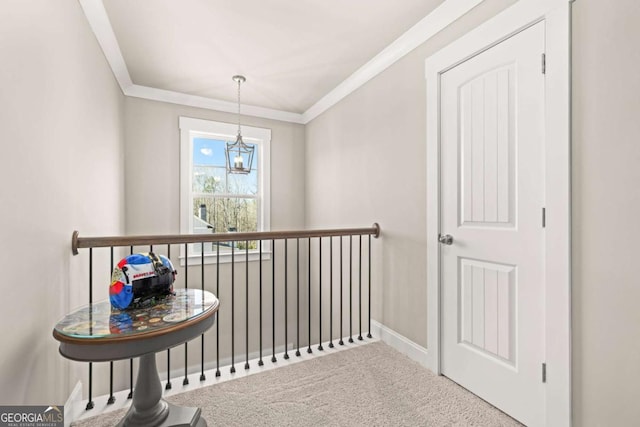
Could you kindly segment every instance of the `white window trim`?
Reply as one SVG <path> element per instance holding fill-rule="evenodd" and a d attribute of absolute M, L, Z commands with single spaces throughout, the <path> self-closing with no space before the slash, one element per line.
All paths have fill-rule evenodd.
<path fill-rule="evenodd" d="M 203 137 L 220 139 L 235 140 L 237 132 L 237 124 L 226 123 L 180 116 L 179 120 L 180 138 L 180 230 L 181 234 L 190 234 L 193 226 L 192 202 L 191 198 L 193 159 L 193 137 Z M 243 139 L 248 143 L 256 144 L 259 153 L 257 157 L 259 163 L 258 188 L 260 196 L 258 206 L 258 230 L 263 231 L 270 231 L 270 151 L 271 133 L 270 129 L 242 125 L 242 131 Z M 201 265 L 201 254 L 189 254 L 188 259 L 188 265 Z M 270 241 L 263 241 L 263 261 L 270 258 Z M 217 262 L 217 254 L 204 254 L 204 264 L 213 264 Z M 241 262 L 246 260 L 245 250 L 235 250 L 234 261 Z M 231 262 L 231 253 L 219 253 L 220 264 Z M 249 255 L 249 261 L 259 260 L 259 250 L 250 250 Z M 185 266 L 185 249 L 183 244 L 180 250 L 180 265 Z"/>

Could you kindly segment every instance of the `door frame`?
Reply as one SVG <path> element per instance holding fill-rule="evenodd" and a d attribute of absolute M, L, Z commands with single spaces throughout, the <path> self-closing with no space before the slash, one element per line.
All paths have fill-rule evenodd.
<path fill-rule="evenodd" d="M 437 240 L 440 233 L 440 100 L 440 77 L 444 72 L 538 22 L 545 22 L 545 49 L 546 59 L 545 82 L 545 191 L 546 207 L 545 250 L 545 351 L 546 359 L 545 424 L 568 426 L 572 423 L 571 398 L 571 147 L 570 119 L 571 115 L 570 57 L 571 35 L 571 0 L 520 0 L 515 4 L 425 60 L 425 72 L 427 91 L 427 328 L 428 367 L 436 374 L 441 374 L 441 292 L 441 272 L 440 245 Z"/>

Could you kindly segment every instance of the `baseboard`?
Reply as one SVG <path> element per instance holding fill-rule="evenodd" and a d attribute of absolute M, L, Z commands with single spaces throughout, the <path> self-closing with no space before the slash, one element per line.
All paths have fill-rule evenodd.
<path fill-rule="evenodd" d="M 374 320 L 371 319 L 372 333 L 384 342 L 423 366 L 429 369 L 429 364 L 427 348 L 423 347 L 384 325 Z"/>
<path fill-rule="evenodd" d="M 227 357 L 220 359 L 219 363 L 220 369 L 227 369 L 234 365 L 238 371 L 242 370 L 246 361 L 246 355 L 243 353 L 236 355 L 233 364 L 231 357 Z M 180 378 L 184 377 L 184 367 L 176 367 L 171 369 L 170 378 Z M 215 360 L 211 360 L 204 363 L 204 371 L 211 371 L 215 372 L 217 368 L 217 364 Z M 197 364 L 188 366 L 187 371 L 189 375 L 196 374 L 200 374 L 201 370 L 201 366 Z M 260 355 L 259 351 L 249 352 L 249 363 L 258 361 Z M 270 361 L 272 356 L 272 349 L 264 349 L 262 356 L 263 361 Z M 159 364 L 158 373 L 162 382 L 166 382 L 167 374 L 166 369 L 162 370 Z M 276 346 L 275 354 L 278 355 L 278 359 L 283 358 L 279 354 L 285 352 L 285 345 Z M 287 345 L 289 355 L 295 354 L 296 348 L 293 342 Z M 178 350 L 180 347 L 176 347 Z"/>
<path fill-rule="evenodd" d="M 70 427 L 71 422 L 75 420 L 80 412 L 80 408 L 82 404 L 82 382 L 78 381 L 69 396 L 64 405 L 64 427 Z"/>

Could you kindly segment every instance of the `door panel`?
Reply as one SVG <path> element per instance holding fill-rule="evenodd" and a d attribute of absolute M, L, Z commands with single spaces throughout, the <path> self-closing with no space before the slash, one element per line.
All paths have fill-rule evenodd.
<path fill-rule="evenodd" d="M 513 158 L 514 148 L 512 144 L 514 139 L 509 137 L 509 132 L 514 129 L 514 116 L 510 115 L 509 105 L 513 105 L 513 92 L 508 89 L 513 87 L 514 67 L 510 65 L 490 71 L 464 84 L 460 89 L 460 107 L 461 151 L 460 156 L 462 165 L 461 172 L 462 191 L 461 207 L 461 225 L 488 224 L 501 226 L 514 224 L 513 217 L 514 206 L 513 183 Z"/>
<path fill-rule="evenodd" d="M 460 290 L 460 307 L 458 321 L 460 328 L 458 342 L 472 347 L 491 356 L 513 365 L 513 350 L 515 327 L 514 287 L 515 267 L 507 265 L 484 262 L 469 259 L 459 258 Z"/>
<path fill-rule="evenodd" d="M 544 82 L 540 61 L 544 48 L 544 23 L 538 23 L 462 63 L 441 75 L 441 232 L 454 236 L 453 245 L 443 245 L 441 250 L 442 270 L 442 373 L 527 425 L 541 425 L 544 419 L 544 385 L 541 380 L 541 365 L 544 361 L 544 233 L 541 214 L 544 203 Z"/>

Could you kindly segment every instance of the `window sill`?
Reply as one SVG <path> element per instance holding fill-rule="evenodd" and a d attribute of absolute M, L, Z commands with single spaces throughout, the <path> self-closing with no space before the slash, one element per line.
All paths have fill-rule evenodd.
<path fill-rule="evenodd" d="M 202 257 L 200 254 L 190 254 L 188 257 L 188 266 L 197 266 L 201 265 Z M 233 256 L 233 261 L 236 262 L 245 262 L 247 257 L 245 250 L 236 250 Z M 204 263 L 205 265 L 218 263 L 218 254 L 204 254 Z M 219 256 L 219 264 L 232 263 L 232 257 L 231 253 L 221 253 Z M 248 252 L 248 262 L 259 261 L 260 257 L 259 251 L 254 250 Z M 266 261 L 271 259 L 271 251 L 262 251 L 262 261 Z M 181 267 L 185 267 L 185 259 L 184 255 L 180 255 L 179 258 Z"/>

